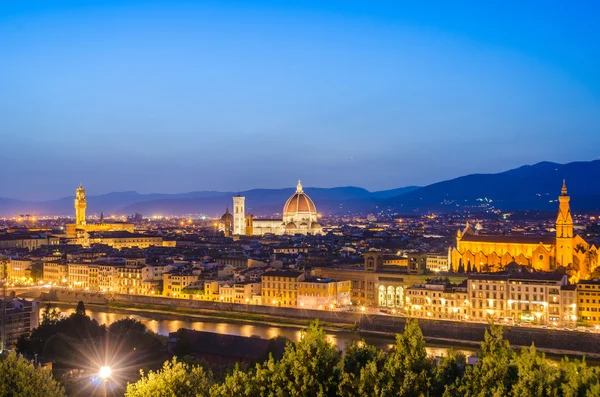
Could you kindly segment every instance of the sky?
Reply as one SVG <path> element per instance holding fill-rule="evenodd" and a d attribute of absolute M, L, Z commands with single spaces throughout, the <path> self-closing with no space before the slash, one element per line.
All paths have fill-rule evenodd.
<path fill-rule="evenodd" d="M 1 153 L 0 197 L 40 200 L 69 196 L 82 180 L 89 194 L 125 191 L 176 193 L 204 190 L 235 191 L 239 189 L 294 187 L 300 178 L 306 187 L 360 186 L 373 191 L 411 185 L 423 185 L 472 173 L 497 172 L 542 161 L 568 162 L 600 159 L 600 1 L 516 1 L 291 1 L 69 1 L 1 0 L 0 5 L 0 142 Z"/>

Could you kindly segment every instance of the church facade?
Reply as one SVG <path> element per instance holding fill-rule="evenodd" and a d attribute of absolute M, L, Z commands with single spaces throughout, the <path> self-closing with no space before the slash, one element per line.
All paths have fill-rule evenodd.
<path fill-rule="evenodd" d="M 591 274 L 598 266 L 598 248 L 588 243 L 579 235 L 574 235 L 573 220 L 569 205 L 570 198 L 567 193 L 566 183 L 564 181 L 559 199 L 559 209 L 555 225 L 555 235 L 533 236 L 505 235 L 482 235 L 472 229 L 468 222 L 464 230 L 458 230 L 456 238 L 456 247 L 451 250 L 452 267 L 455 272 L 462 271 L 500 271 L 510 263 L 515 262 L 521 265 L 529 266 L 536 270 L 549 271 L 561 268 L 566 268 L 573 279 L 584 279 L 589 278 Z"/>
<path fill-rule="evenodd" d="M 238 195 L 233 198 L 233 213 L 230 214 L 233 222 L 232 229 L 233 235 L 259 236 L 267 234 L 283 235 L 310 234 L 322 234 L 322 228 L 318 221 L 318 215 L 316 207 L 314 203 L 303 190 L 302 184 L 298 181 L 296 191 L 286 202 L 283 208 L 282 218 L 272 219 L 259 219 L 250 214 L 245 215 L 245 197 Z"/>

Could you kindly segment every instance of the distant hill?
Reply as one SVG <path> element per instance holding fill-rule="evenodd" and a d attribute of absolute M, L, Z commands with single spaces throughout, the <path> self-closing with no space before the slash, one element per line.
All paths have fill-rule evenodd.
<path fill-rule="evenodd" d="M 400 212 L 449 211 L 482 208 L 495 208 L 512 211 L 517 210 L 554 210 L 558 207 L 555 201 L 560 193 L 563 178 L 566 180 L 572 206 L 575 211 L 600 210 L 600 160 L 586 162 L 577 162 L 562 164 L 543 162 L 529 166 L 525 166 L 495 174 L 475 174 L 433 184 L 386 200 L 385 206 Z"/>
<path fill-rule="evenodd" d="M 436 183 L 423 187 L 409 186 L 390 190 L 371 192 L 359 187 L 311 188 L 304 189 L 316 204 L 318 211 L 325 214 L 362 213 L 379 212 L 383 210 L 399 213 L 450 212 L 476 211 L 499 209 L 508 211 L 527 210 L 554 211 L 557 207 L 556 199 L 560 192 L 563 177 L 567 182 L 568 191 L 572 198 L 573 211 L 600 211 L 600 160 L 587 162 L 576 162 L 565 164 L 546 162 L 525 166 L 495 174 L 474 174 Z M 111 193 L 95 196 L 88 196 L 88 213 L 106 213 L 130 214 L 139 212 L 147 216 L 156 214 L 167 215 L 202 214 L 213 216 L 221 215 L 228 205 L 231 209 L 234 192 L 199 191 L 177 194 L 142 194 L 132 191 Z M 28 202 L 4 198 L 0 198 L 0 216 L 9 216 L 28 213 L 58 215 L 73 215 L 73 196 L 44 202 Z M 247 212 L 260 216 L 268 216 L 280 213 L 286 200 L 295 192 L 294 188 L 281 189 L 256 189 L 240 192 L 246 199 Z"/>
<path fill-rule="evenodd" d="M 393 189 L 373 192 L 372 195 L 375 198 L 381 199 L 385 199 L 399 196 L 421 188 L 420 186 L 409 186 L 400 188 Z"/>
<path fill-rule="evenodd" d="M 137 212 L 147 215 L 158 214 L 162 215 L 205 214 L 211 216 L 221 215 L 227 206 L 232 207 L 232 197 L 238 193 L 230 192 L 201 191 L 177 194 L 143 194 L 132 191 L 125 191 L 87 197 L 88 204 L 87 209 L 89 214 L 109 213 L 130 214 Z M 377 197 L 378 192 L 373 193 L 363 188 L 350 186 L 330 188 L 305 188 L 306 193 L 315 201 L 319 212 L 327 214 L 343 212 L 357 212 L 362 211 L 366 208 L 373 208 L 381 202 Z M 58 215 L 70 215 L 74 214 L 73 205 L 74 196 L 43 202 L 29 202 L 0 198 L 0 216 L 11 216 L 28 213 Z M 284 189 L 256 189 L 240 192 L 246 199 L 247 212 L 263 216 L 273 215 L 281 212 L 287 199 L 296 191 L 294 187 Z M 393 191 L 402 192 L 404 187 Z"/>

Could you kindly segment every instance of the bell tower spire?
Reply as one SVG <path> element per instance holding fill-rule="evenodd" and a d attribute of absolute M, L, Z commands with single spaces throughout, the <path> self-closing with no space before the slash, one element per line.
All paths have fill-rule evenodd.
<path fill-rule="evenodd" d="M 564 266 L 568 266 L 573 263 L 573 221 L 569 203 L 570 197 L 567 193 L 566 181 L 563 178 L 563 183 L 560 196 L 558 197 L 559 203 L 559 210 L 555 226 L 556 232 L 556 257 L 557 265 Z"/>
<path fill-rule="evenodd" d="M 86 226 L 86 207 L 87 207 L 85 190 L 80 182 L 80 186 L 76 190 L 76 196 L 74 201 L 75 215 L 76 220 L 75 221 L 76 226 Z"/>

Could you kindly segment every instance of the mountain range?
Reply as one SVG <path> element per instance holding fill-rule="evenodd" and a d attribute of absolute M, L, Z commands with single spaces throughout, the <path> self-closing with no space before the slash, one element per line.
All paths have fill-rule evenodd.
<path fill-rule="evenodd" d="M 304 188 L 305 192 L 312 198 L 320 212 L 326 214 L 361 213 L 378 212 L 384 210 L 402 214 L 436 212 L 476 211 L 494 209 L 509 211 L 528 210 L 551 211 L 557 208 L 557 197 L 560 193 L 562 180 L 566 179 L 573 211 L 600 211 L 600 160 L 593 161 L 562 164 L 543 162 L 493 174 L 472 174 L 422 187 L 410 186 L 390 190 L 371 192 L 360 187 Z M 111 193 L 87 197 L 89 214 L 130 214 L 139 212 L 145 215 L 169 215 L 202 214 L 213 216 L 222 214 L 227 206 L 231 208 L 233 192 L 201 191 L 177 194 L 143 194 L 133 191 Z M 73 215 L 73 196 L 42 202 L 30 202 L 0 197 L 0 216 L 13 216 L 19 214 Z M 256 189 L 240 192 L 246 199 L 247 212 L 262 216 L 280 213 L 286 200 L 295 192 L 294 188 L 281 189 Z"/>

